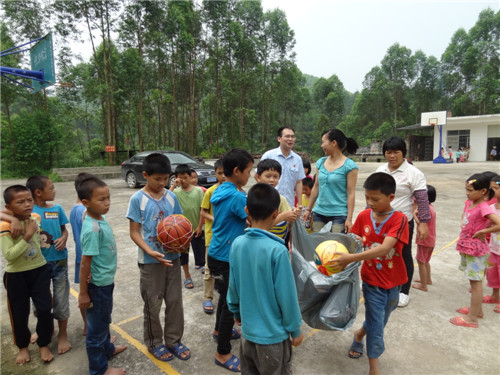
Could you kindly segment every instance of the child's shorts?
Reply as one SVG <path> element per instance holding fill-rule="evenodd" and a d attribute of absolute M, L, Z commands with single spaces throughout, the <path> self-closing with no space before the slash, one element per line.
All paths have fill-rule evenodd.
<path fill-rule="evenodd" d="M 417 244 L 417 250 L 416 259 L 421 262 L 426 264 L 430 261 L 433 251 L 433 247 L 422 246 L 422 245 Z"/>
<path fill-rule="evenodd" d="M 500 288 L 500 255 L 492 253 L 490 252 L 486 272 L 487 286 L 491 288 Z"/>
<path fill-rule="evenodd" d="M 468 279 L 474 281 L 481 281 L 484 279 L 487 261 L 489 254 L 486 254 L 482 256 L 471 256 L 460 252 L 461 258 L 461 262 L 458 270 L 465 271 Z"/>

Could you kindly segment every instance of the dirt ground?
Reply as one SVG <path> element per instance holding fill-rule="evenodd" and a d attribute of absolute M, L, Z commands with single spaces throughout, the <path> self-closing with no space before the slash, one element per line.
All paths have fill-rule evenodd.
<path fill-rule="evenodd" d="M 415 165 L 425 173 L 428 184 L 434 185 L 438 193 L 435 208 L 437 212 L 437 242 L 431 263 L 434 283 L 427 293 L 412 289 L 409 307 L 397 309 L 391 317 L 385 331 L 386 350 L 380 359 L 381 372 L 385 374 L 500 374 L 500 344 L 497 336 L 500 331 L 500 315 L 493 312 L 494 305 L 483 304 L 484 316 L 477 329 L 458 327 L 449 323 L 449 318 L 456 316 L 455 308 L 469 305 L 468 281 L 458 269 L 459 257 L 454 245 L 459 233 L 459 223 L 465 197 L 464 182 L 473 173 L 490 170 L 500 173 L 500 162 L 451 164 L 443 165 L 417 161 Z M 112 207 L 107 217 L 114 231 L 118 249 L 118 267 L 115 282 L 112 334 L 117 336 L 117 343 L 128 345 L 128 350 L 112 359 L 110 366 L 127 368 L 127 374 L 229 374 L 229 372 L 215 365 L 213 359 L 217 344 L 211 337 L 215 317 L 202 311 L 203 293 L 202 275 L 194 269 L 192 256 L 190 263 L 195 289 L 184 289 L 185 330 L 183 341 L 192 351 L 191 359 L 184 361 L 176 359 L 167 363 L 154 360 L 142 343 L 142 301 L 139 294 L 139 271 L 137 265 L 137 250 L 128 235 L 128 222 L 125 217 L 130 196 L 136 191 L 127 188 L 125 182 L 119 179 L 106 180 L 111 189 Z M 68 329 L 72 350 L 65 355 L 56 355 L 51 364 L 42 364 L 35 345 L 30 346 L 32 362 L 21 366 L 15 365 L 16 348 L 13 344 L 4 288 L 0 288 L 1 312 L 1 374 L 66 374 L 78 375 L 89 374 L 84 340 L 82 333 L 83 324 L 77 305 L 78 284 L 74 283 L 74 246 L 70 225 L 68 245 L 72 294 L 70 298 L 71 316 Z M 293 351 L 293 368 L 295 374 L 360 374 L 369 372 L 366 355 L 357 360 L 349 359 L 346 354 L 352 341 L 352 333 L 363 322 L 364 306 L 360 304 L 355 325 L 345 332 L 319 331 L 303 325 L 304 343 Z M 77 197 L 72 182 L 56 183 L 56 202 L 61 204 L 68 215 Z M 360 163 L 356 197 L 356 213 L 364 208 L 363 181 L 378 167 L 378 163 Z M 2 190 L 9 185 L 26 181 L 3 180 Z M 233 353 L 239 355 L 239 341 L 233 341 Z M 50 346 L 53 352 L 57 352 L 57 341 L 55 337 Z M 484 295 L 491 292 L 484 281 Z M 33 330 L 35 319 L 31 318 L 30 325 Z M 5 266 L 2 258 L 2 275 Z M 247 187 L 254 183 L 253 178 Z"/>

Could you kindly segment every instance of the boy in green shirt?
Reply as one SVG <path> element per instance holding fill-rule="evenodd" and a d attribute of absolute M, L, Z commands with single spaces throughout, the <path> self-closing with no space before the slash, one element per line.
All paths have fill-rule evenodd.
<path fill-rule="evenodd" d="M 6 208 L 20 221 L 23 227 L 23 234 L 15 239 L 11 234 L 11 223 L 4 221 L 0 222 L 0 243 L 3 254 L 7 262 L 4 283 L 7 290 L 8 309 L 10 316 L 15 343 L 19 350 L 16 360 L 16 364 L 23 364 L 30 361 L 29 345 L 31 334 L 28 325 L 30 310 L 30 296 L 36 308 L 38 321 L 36 327 L 38 345 L 41 358 L 43 362 L 51 362 L 54 357 L 47 345 L 51 342 L 54 325 L 51 312 L 52 306 L 52 298 L 50 290 L 50 271 L 40 249 L 40 216 L 32 213 L 34 202 L 30 190 L 23 185 L 14 185 L 6 188 L 3 194 Z"/>
<path fill-rule="evenodd" d="M 201 269 L 205 264 L 205 242 L 203 232 L 203 219 L 200 214 L 200 210 L 204 194 L 201 188 L 191 184 L 191 168 L 186 164 L 181 164 L 176 167 L 175 172 L 176 178 L 171 188 L 176 196 L 184 215 L 191 223 L 194 234 L 191 243 L 195 260 L 195 269 Z M 184 286 L 190 290 L 194 287 L 189 270 L 189 252 L 181 254 L 181 265 L 183 268 L 185 277 Z"/>

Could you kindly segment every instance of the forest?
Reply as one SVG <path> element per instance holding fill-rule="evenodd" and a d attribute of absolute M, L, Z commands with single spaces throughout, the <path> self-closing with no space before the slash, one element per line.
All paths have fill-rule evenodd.
<path fill-rule="evenodd" d="M 232 147 L 243 147 L 256 155 L 276 145 L 275 131 L 282 126 L 292 126 L 297 134 L 296 149 L 316 158 L 321 155 L 320 134 L 329 128 L 339 128 L 363 146 L 397 133 L 400 127 L 420 123 L 420 112 L 449 110 L 455 117 L 500 113 L 500 12 L 484 9 L 471 30 L 457 29 L 440 59 L 395 43 L 389 47 L 380 63 L 367 72 L 360 92 L 349 93 L 335 74 L 327 78 L 315 77 L 300 72 L 295 62 L 295 36 L 282 9 L 264 11 L 260 1 L 235 1 L 53 0 L 6 1 L 1 4 L 1 51 L 51 33 L 57 46 L 55 59 L 58 85 L 36 93 L 1 77 L 1 174 L 3 178 L 25 177 L 35 173 L 47 173 L 54 167 L 73 167 L 120 164 L 130 152 L 160 149 L 176 149 L 207 158 L 219 156 Z M 14 54 L 2 58 L 1 66 L 29 67 L 29 56 Z M 85 61 L 72 48 L 84 39 L 90 40 L 91 57 Z M 103 154 L 106 145 L 114 145 L 117 151 Z"/>

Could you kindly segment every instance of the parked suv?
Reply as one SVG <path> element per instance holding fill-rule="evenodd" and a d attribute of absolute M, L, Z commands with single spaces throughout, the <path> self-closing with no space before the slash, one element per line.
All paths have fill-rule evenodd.
<path fill-rule="evenodd" d="M 123 162 L 121 166 L 121 176 L 130 188 L 136 188 L 146 183 L 142 173 L 143 171 L 142 165 L 146 156 L 152 153 L 161 153 L 168 157 L 170 161 L 172 170 L 167 187 L 170 187 L 175 177 L 174 172 L 177 165 L 182 164 L 186 164 L 197 172 L 198 178 L 198 184 L 207 188 L 215 184 L 217 180 L 213 166 L 196 160 L 188 154 L 181 151 L 144 151 L 134 155 L 129 159 Z"/>

